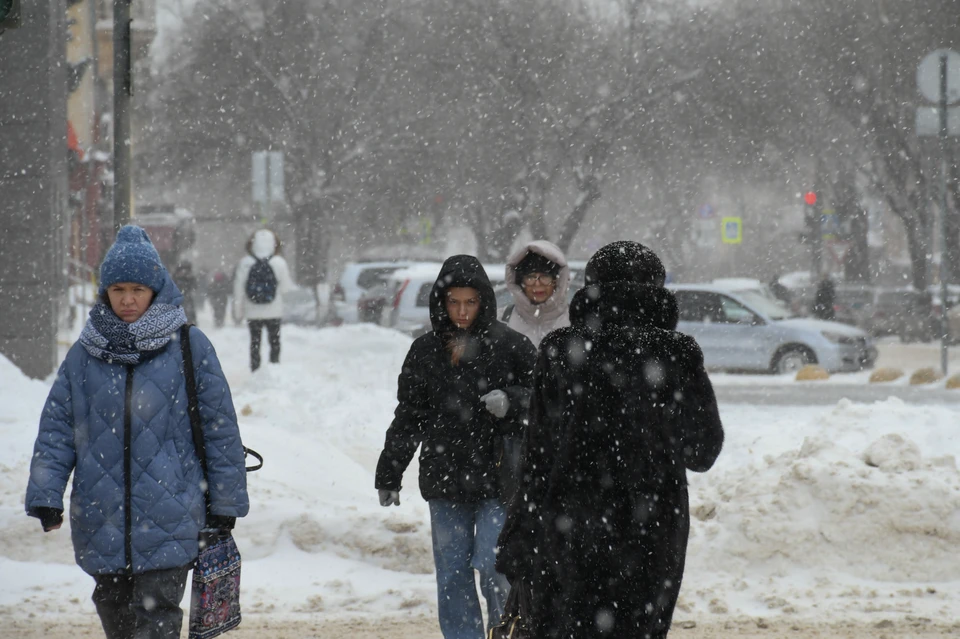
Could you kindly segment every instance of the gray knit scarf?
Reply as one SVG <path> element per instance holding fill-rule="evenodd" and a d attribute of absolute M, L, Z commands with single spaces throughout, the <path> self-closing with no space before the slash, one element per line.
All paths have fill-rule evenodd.
<path fill-rule="evenodd" d="M 80 336 L 79 341 L 91 356 L 105 361 L 126 364 L 138 364 L 145 352 L 155 351 L 166 346 L 175 332 L 188 321 L 183 307 L 166 304 L 155 303 L 136 321 L 128 324 L 116 315 L 108 305 L 100 302 L 92 308 L 87 322 Z"/>

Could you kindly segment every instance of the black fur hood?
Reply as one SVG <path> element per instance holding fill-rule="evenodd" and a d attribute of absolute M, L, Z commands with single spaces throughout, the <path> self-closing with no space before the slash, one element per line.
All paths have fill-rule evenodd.
<path fill-rule="evenodd" d="M 675 296 L 667 289 L 657 286 L 627 281 L 618 281 L 591 284 L 578 291 L 572 301 L 570 308 L 570 317 L 572 326 L 583 327 L 589 332 L 598 332 L 607 327 L 636 328 L 655 328 L 675 331 L 679 317 L 679 311 Z"/>

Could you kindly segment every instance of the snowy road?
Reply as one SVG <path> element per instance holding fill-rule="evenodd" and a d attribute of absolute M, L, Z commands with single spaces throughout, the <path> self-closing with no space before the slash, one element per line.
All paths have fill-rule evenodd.
<path fill-rule="evenodd" d="M 745 404 L 771 406 L 823 406 L 834 405 L 843 399 L 865 403 L 873 403 L 895 397 L 911 404 L 926 405 L 955 404 L 960 409 L 960 391 L 937 388 L 927 388 L 903 386 L 852 384 L 838 385 L 807 383 L 809 384 L 755 385 L 727 385 L 717 384 L 715 388 L 718 400 L 722 404 Z"/>

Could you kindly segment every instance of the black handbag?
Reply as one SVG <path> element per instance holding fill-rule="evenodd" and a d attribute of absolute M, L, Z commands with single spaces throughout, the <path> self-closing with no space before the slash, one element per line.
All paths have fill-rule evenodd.
<path fill-rule="evenodd" d="M 240 580 L 241 558 L 231 531 L 213 531 L 205 530 L 200 533 L 200 550 L 193 574 L 189 623 L 189 639 L 210 639 L 238 626 L 241 621 L 240 600 Z M 181 328 L 180 338 L 184 364 L 189 416 L 195 449 L 205 479 L 204 498 L 207 518 L 211 517 L 207 476 L 205 448 L 199 410 L 199 403 L 189 336 L 190 324 Z M 250 454 L 260 461 L 258 465 L 245 468 L 249 472 L 260 469 L 264 458 L 254 451 L 244 448 L 245 455 Z"/>
<path fill-rule="evenodd" d="M 534 639 L 534 635 L 532 619 L 530 614 L 531 608 L 529 587 L 524 579 L 519 579 L 512 586 L 506 602 L 504 611 L 499 624 L 490 628 L 489 639 Z"/>

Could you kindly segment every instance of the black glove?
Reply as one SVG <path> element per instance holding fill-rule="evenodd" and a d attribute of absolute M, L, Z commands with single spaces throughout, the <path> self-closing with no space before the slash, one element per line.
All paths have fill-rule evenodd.
<path fill-rule="evenodd" d="M 33 509 L 32 514 L 39 518 L 44 532 L 48 532 L 56 526 L 63 523 L 63 510 L 50 507 L 37 507 Z"/>
<path fill-rule="evenodd" d="M 224 516 L 211 514 L 207 516 L 206 527 L 208 529 L 213 529 L 223 531 L 229 531 L 235 528 L 236 521 L 236 517 L 228 516 Z"/>
<path fill-rule="evenodd" d="M 391 505 L 400 506 L 399 492 L 390 490 L 379 489 L 378 494 L 380 505 L 384 507 L 387 507 Z"/>

